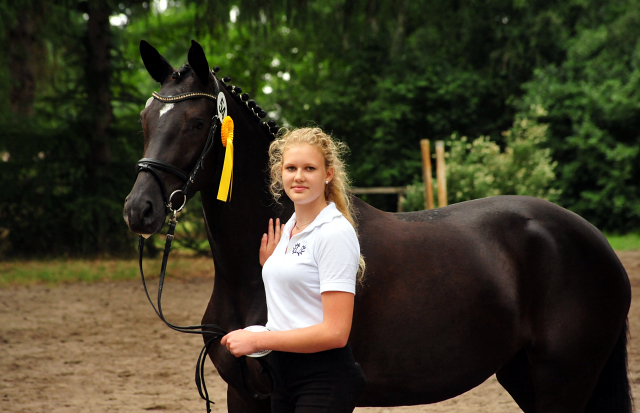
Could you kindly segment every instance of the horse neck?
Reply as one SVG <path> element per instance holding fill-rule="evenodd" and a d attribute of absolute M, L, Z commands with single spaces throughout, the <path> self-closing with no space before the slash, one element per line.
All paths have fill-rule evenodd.
<path fill-rule="evenodd" d="M 261 140 L 254 145 L 237 145 L 234 157 L 233 185 L 229 202 L 217 201 L 218 185 L 212 185 L 201 191 L 205 220 L 216 271 L 215 289 L 224 289 L 228 293 L 255 296 L 264 293 L 258 256 L 261 236 L 267 229 L 268 219 L 277 217 L 273 202 L 266 187 L 267 183 L 267 156 L 268 138 L 258 135 Z M 237 136 L 233 140 L 241 142 L 244 136 Z M 250 142 L 247 136 L 246 142 Z"/>

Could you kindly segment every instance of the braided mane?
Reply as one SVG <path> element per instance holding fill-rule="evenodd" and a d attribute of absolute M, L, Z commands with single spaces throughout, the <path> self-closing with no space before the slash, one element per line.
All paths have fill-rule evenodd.
<path fill-rule="evenodd" d="M 261 122 L 261 125 L 264 131 L 274 137 L 276 136 L 280 128 L 277 124 L 275 120 L 270 120 L 266 122 L 260 120 L 267 116 L 267 113 L 252 99 L 248 93 L 243 93 L 241 88 L 229 83 L 232 79 L 228 76 L 220 79 L 225 85 L 225 89 L 233 96 L 237 103 L 251 114 L 255 116 L 256 121 Z M 220 69 L 217 65 L 211 72 L 215 75 Z"/>
<path fill-rule="evenodd" d="M 237 103 L 251 114 L 255 116 L 256 120 L 260 122 L 262 118 L 266 118 L 267 114 L 253 99 L 251 99 L 249 93 L 243 93 L 240 87 L 230 84 L 231 77 L 218 78 L 225 86 L 225 88 L 235 99 Z M 184 64 L 182 67 L 172 73 L 172 77 L 177 84 L 184 79 L 192 70 L 189 64 Z M 276 136 L 280 128 L 277 124 L 275 120 L 269 120 L 268 122 L 262 121 L 261 125 L 264 131 L 274 137 Z M 215 66 L 211 72 L 215 76 L 220 69 L 219 66 Z"/>

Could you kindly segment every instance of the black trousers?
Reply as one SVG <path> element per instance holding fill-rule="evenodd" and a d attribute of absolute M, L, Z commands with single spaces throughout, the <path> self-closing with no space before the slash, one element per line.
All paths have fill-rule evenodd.
<path fill-rule="evenodd" d="M 354 411 L 356 398 L 365 386 L 365 377 L 360 365 L 355 362 L 350 347 L 342 348 L 307 354 L 272 351 L 269 361 L 275 372 L 278 382 L 275 390 L 271 397 L 271 413 L 350 413 Z"/>

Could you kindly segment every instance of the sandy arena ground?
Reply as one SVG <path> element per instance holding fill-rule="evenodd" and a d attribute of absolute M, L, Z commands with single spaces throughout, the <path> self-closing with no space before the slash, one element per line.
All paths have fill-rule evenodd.
<path fill-rule="evenodd" d="M 202 346 L 201 337 L 171 332 L 156 316 L 143 294 L 141 282 L 126 282 L 65 285 L 53 288 L 42 286 L 0 289 L 0 411 L 13 413 L 26 412 L 70 413 L 163 411 L 168 412 L 205 412 L 204 402 L 199 398 L 193 379 L 196 358 Z M 453 399 L 432 405 L 390 408 L 357 408 L 356 413 L 478 412 L 495 413 L 521 411 L 493 377 L 479 387 Z M 198 324 L 207 304 L 213 284 L 212 279 L 193 279 L 186 281 L 168 280 L 163 301 L 167 318 L 176 324 Z M 629 348 L 630 375 L 638 406 L 640 398 L 640 299 L 640 252 L 624 252 L 619 254 L 630 276 L 634 296 L 629 317 L 632 335 Z M 226 385 L 217 375 L 212 364 L 208 363 L 207 381 L 216 412 L 226 412 Z"/>

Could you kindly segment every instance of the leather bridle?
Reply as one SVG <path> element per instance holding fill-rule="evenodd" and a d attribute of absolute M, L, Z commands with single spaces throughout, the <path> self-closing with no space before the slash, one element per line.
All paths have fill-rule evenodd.
<path fill-rule="evenodd" d="M 189 174 L 187 174 L 181 169 L 162 160 L 151 158 L 143 158 L 138 161 L 136 165 L 137 175 L 141 172 L 150 172 L 160 186 L 165 206 L 174 216 L 186 205 L 189 187 L 194 181 L 196 175 L 202 167 L 204 159 L 213 146 L 214 136 L 217 128 L 221 123 L 217 111 L 214 111 L 208 136 L 201 155 Z M 165 103 L 173 103 L 191 99 L 205 98 L 213 100 L 217 103 L 217 97 L 220 92 L 220 89 L 217 78 L 214 76 L 216 88 L 215 95 L 202 92 L 192 92 L 171 96 L 163 96 L 153 91 L 153 98 Z M 182 188 L 174 191 L 169 196 L 166 186 L 159 173 L 160 170 L 171 173 L 181 179 L 184 183 Z M 182 194 L 183 198 L 179 207 L 175 208 L 173 204 L 173 197 L 177 194 Z"/>
<path fill-rule="evenodd" d="M 227 331 L 214 324 L 207 324 L 188 326 L 177 326 L 167 321 L 162 313 L 161 298 L 163 289 L 167 263 L 177 222 L 177 213 L 183 209 L 187 202 L 189 187 L 194 181 L 196 175 L 203 166 L 204 159 L 213 147 L 214 136 L 217 128 L 222 122 L 216 109 L 212 118 L 212 122 L 206 143 L 198 160 L 188 175 L 181 169 L 162 160 L 151 158 L 141 158 L 136 165 L 137 174 L 144 172 L 151 173 L 158 183 L 160 187 L 167 212 L 172 212 L 172 216 L 169 222 L 159 280 L 158 289 L 157 308 L 150 297 L 145 280 L 142 263 L 144 246 L 144 237 L 140 234 L 138 243 L 139 257 L 139 268 L 145 293 L 155 312 L 164 323 L 173 330 L 184 333 L 206 335 L 211 337 L 206 342 L 197 360 L 195 378 L 200 397 L 206 401 L 207 413 L 211 412 L 210 404 L 213 403 L 209 398 L 204 376 L 204 369 L 207 353 L 212 344 L 226 335 Z M 266 399 L 271 395 L 276 385 L 275 376 L 267 362 L 261 358 L 256 358 L 262 367 L 262 372 L 268 372 L 272 383 L 272 391 L 268 393 L 261 393 L 255 390 L 248 379 L 249 374 L 245 356 L 237 357 L 243 383 L 254 399 Z M 153 91 L 153 98 L 165 103 L 173 103 L 191 99 L 205 98 L 213 100 L 219 103 L 217 97 L 220 93 L 219 81 L 214 74 L 215 88 L 215 95 L 202 92 L 192 92 L 170 96 L 163 96 Z M 181 179 L 184 183 L 181 189 L 175 190 L 169 195 L 159 171 L 169 172 Z M 180 194 L 184 197 L 179 207 L 175 208 L 173 204 L 173 199 L 176 194 Z"/>

